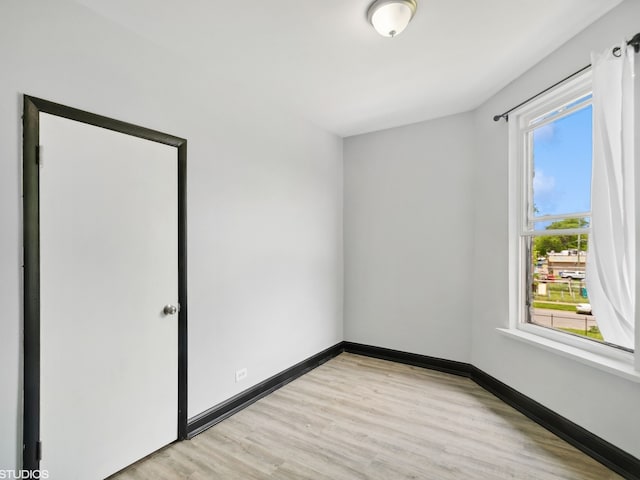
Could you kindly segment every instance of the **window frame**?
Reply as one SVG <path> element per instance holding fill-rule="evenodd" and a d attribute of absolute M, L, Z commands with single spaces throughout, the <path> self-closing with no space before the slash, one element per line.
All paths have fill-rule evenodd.
<path fill-rule="evenodd" d="M 626 363 L 633 364 L 635 354 L 610 344 L 603 343 L 528 322 L 528 298 L 530 287 L 527 275 L 531 252 L 527 248 L 528 238 L 535 238 L 528 226 L 529 219 L 534 217 L 528 209 L 532 209 L 531 194 L 533 175 L 533 164 L 530 153 L 532 146 L 528 132 L 566 116 L 584 107 L 584 103 L 572 106 L 560 114 L 544 119 L 533 126 L 529 125 L 531 121 L 592 92 L 592 70 L 588 69 L 510 113 L 509 118 L 509 288 L 509 329 L 522 331 L 572 348 L 577 348 L 600 356 L 614 359 Z M 554 234 L 590 233 L 590 227 L 576 229 L 556 230 Z M 562 218 L 576 218 L 582 216 L 590 216 L 590 212 L 578 212 L 560 216 Z"/>

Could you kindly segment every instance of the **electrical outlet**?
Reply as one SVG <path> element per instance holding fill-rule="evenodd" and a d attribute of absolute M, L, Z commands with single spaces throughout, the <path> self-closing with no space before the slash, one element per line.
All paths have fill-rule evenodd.
<path fill-rule="evenodd" d="M 235 379 L 236 383 L 241 381 L 245 379 L 246 378 L 248 373 L 247 368 L 242 368 L 244 369 L 237 370 L 235 373 Z"/>

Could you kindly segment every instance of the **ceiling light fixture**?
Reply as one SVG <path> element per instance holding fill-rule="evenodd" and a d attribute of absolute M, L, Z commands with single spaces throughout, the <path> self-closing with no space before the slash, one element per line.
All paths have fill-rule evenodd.
<path fill-rule="evenodd" d="M 405 29 L 417 10 L 417 4 L 415 0 L 377 0 L 372 3 L 367 12 L 368 20 L 379 34 L 386 37 L 394 37 L 399 34 Z"/>

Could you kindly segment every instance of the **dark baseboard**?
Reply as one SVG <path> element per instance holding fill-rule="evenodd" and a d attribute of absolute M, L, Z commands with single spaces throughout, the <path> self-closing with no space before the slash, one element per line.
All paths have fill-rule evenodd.
<path fill-rule="evenodd" d="M 640 460 L 537 402 L 475 367 L 472 367 L 471 379 L 488 391 L 529 418 L 575 447 L 609 468 L 629 480 L 640 480 Z"/>
<path fill-rule="evenodd" d="M 344 341 L 329 348 L 260 383 L 189 420 L 187 426 L 188 439 L 203 431 L 246 407 L 254 402 L 341 353 L 346 352 L 425 368 L 470 378 L 477 384 L 543 427 L 628 480 L 640 480 L 640 460 L 519 392 L 479 369 L 471 364 L 379 347 Z"/>
<path fill-rule="evenodd" d="M 470 377 L 472 372 L 473 367 L 467 363 L 449 360 L 417 354 L 411 353 L 385 348 L 344 341 L 343 344 L 344 351 L 365 356 L 426 368 L 460 376 Z"/>
<path fill-rule="evenodd" d="M 640 480 L 640 460 L 601 438 L 512 388 L 474 366 L 467 363 L 454 361 L 378 347 L 343 341 L 344 349 L 347 352 L 392 361 L 440 371 L 447 373 L 468 377 L 480 386 L 540 425 L 625 478 L 632 480 Z"/>
<path fill-rule="evenodd" d="M 246 407 L 265 396 L 343 352 L 343 341 L 318 353 L 240 393 L 222 403 L 211 408 L 188 420 L 187 425 L 187 438 L 192 438 L 207 429 Z"/>

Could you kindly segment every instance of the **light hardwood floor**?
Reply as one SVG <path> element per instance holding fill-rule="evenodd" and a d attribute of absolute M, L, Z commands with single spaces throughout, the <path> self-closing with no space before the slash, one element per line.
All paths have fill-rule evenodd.
<path fill-rule="evenodd" d="M 194 438 L 165 448 L 114 476 L 111 480 L 311 479 L 315 480 L 366 479 L 431 479 L 435 480 L 460 479 L 590 479 L 597 480 L 622 478 L 528 419 L 468 379 L 411 366 L 343 353 Z"/>

